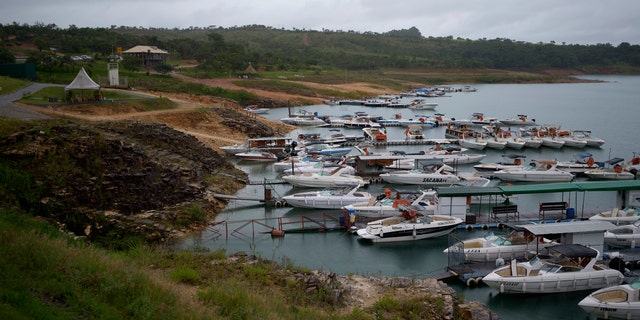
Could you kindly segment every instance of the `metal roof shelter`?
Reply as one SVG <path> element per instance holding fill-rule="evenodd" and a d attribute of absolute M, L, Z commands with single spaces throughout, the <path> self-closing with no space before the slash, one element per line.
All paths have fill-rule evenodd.
<path fill-rule="evenodd" d="M 582 221 L 577 221 L 557 223 L 550 223 L 530 225 L 524 225 L 523 228 L 537 236 L 560 235 L 560 243 L 565 244 L 581 244 L 592 247 L 602 253 L 604 252 L 604 232 L 615 227 L 613 223 L 605 221 L 597 221 L 586 220 Z"/>
<path fill-rule="evenodd" d="M 570 193 L 575 193 L 576 201 L 578 192 L 582 193 L 582 212 L 584 212 L 584 203 L 586 192 L 601 191 L 617 191 L 640 190 L 640 180 L 619 180 L 617 181 L 585 181 L 577 182 L 555 183 L 528 184 L 492 187 L 436 187 L 435 189 L 439 197 L 461 197 L 481 195 L 506 195 L 525 194 L 548 193 L 562 193 L 564 198 L 564 193 L 569 193 L 569 198 L 571 198 Z M 628 200 L 623 198 L 624 203 Z"/>
<path fill-rule="evenodd" d="M 583 220 L 585 221 L 580 221 L 557 223 L 531 224 L 522 225 L 522 227 L 535 235 L 544 235 L 570 233 L 581 233 L 604 232 L 615 227 L 613 223 L 606 221 L 601 221 Z"/>
<path fill-rule="evenodd" d="M 437 187 L 435 188 L 439 196 L 452 197 L 458 197 L 476 195 L 491 195 L 502 194 L 506 195 L 521 194 L 544 193 L 570 192 L 605 191 L 634 190 L 640 190 L 640 180 L 622 180 L 620 181 L 594 181 L 555 183 L 530 184 L 492 187 Z"/>

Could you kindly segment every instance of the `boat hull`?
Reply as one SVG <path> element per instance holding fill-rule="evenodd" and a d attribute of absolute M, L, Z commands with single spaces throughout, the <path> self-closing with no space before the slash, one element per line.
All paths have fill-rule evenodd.
<path fill-rule="evenodd" d="M 422 223 L 419 218 L 415 223 L 403 223 L 394 225 L 379 227 L 375 227 L 369 226 L 357 231 L 360 240 L 378 243 L 413 241 L 427 239 L 446 235 L 455 230 L 457 226 L 463 222 L 462 219 L 457 218 L 453 219 L 447 218 L 449 220 L 436 221 L 428 223 Z"/>
<path fill-rule="evenodd" d="M 549 293 L 572 292 L 591 290 L 595 290 L 609 286 L 621 284 L 623 277 L 619 271 L 611 269 L 598 270 L 579 272 L 572 272 L 562 274 L 546 274 L 535 276 L 507 277 L 502 277 L 493 272 L 483 278 L 482 281 L 490 287 L 502 293 L 509 294 L 538 294 Z"/>
<path fill-rule="evenodd" d="M 414 174 L 407 172 L 397 172 L 393 173 L 380 174 L 380 178 L 384 180 L 389 183 L 396 184 L 428 185 L 430 186 L 443 185 L 452 185 L 461 181 L 457 176 L 451 175 L 450 176 L 439 174 L 420 174 L 418 173 Z"/>
<path fill-rule="evenodd" d="M 638 288 L 631 285 L 626 284 L 604 288 L 598 290 L 581 300 L 578 304 L 581 308 L 592 316 L 601 319 L 640 319 L 640 300 L 638 300 Z"/>
<path fill-rule="evenodd" d="M 291 195 L 283 197 L 283 198 L 289 206 L 301 208 L 312 209 L 340 209 L 341 207 L 358 203 L 365 201 L 368 201 L 371 196 L 351 197 L 323 197 L 311 196 L 307 197 Z"/>

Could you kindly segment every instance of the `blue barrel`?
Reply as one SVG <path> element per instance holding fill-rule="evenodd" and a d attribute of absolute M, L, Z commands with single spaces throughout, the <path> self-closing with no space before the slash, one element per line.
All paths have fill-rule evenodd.
<path fill-rule="evenodd" d="M 566 213 L 567 218 L 575 218 L 575 208 L 567 208 Z"/>

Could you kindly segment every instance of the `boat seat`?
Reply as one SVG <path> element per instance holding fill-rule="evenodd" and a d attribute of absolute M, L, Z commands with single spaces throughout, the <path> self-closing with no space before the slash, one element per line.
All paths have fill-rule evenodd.
<path fill-rule="evenodd" d="M 595 298 L 603 302 L 610 302 L 608 303 L 617 302 L 623 302 L 627 301 L 628 297 L 626 292 L 619 290 L 614 290 L 616 291 L 612 291 L 604 292 L 593 296 Z"/>
<path fill-rule="evenodd" d="M 611 211 L 611 217 L 617 217 L 619 213 L 619 209 L 616 207 L 614 207 Z"/>

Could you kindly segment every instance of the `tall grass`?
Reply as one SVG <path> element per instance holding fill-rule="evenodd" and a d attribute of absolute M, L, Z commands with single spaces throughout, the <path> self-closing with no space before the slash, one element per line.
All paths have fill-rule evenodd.
<path fill-rule="evenodd" d="M 98 318 L 109 319 L 178 319 L 192 316 L 188 310 L 180 310 L 179 299 L 168 290 L 157 285 L 132 263 L 121 259 L 114 259 L 114 255 L 70 239 L 59 233 L 47 223 L 32 220 L 22 215 L 1 208 L 0 213 L 0 255 L 0 298 L 0 318 L 5 319 L 13 318 L 12 314 L 20 314 L 27 318 L 42 319 Z"/>

